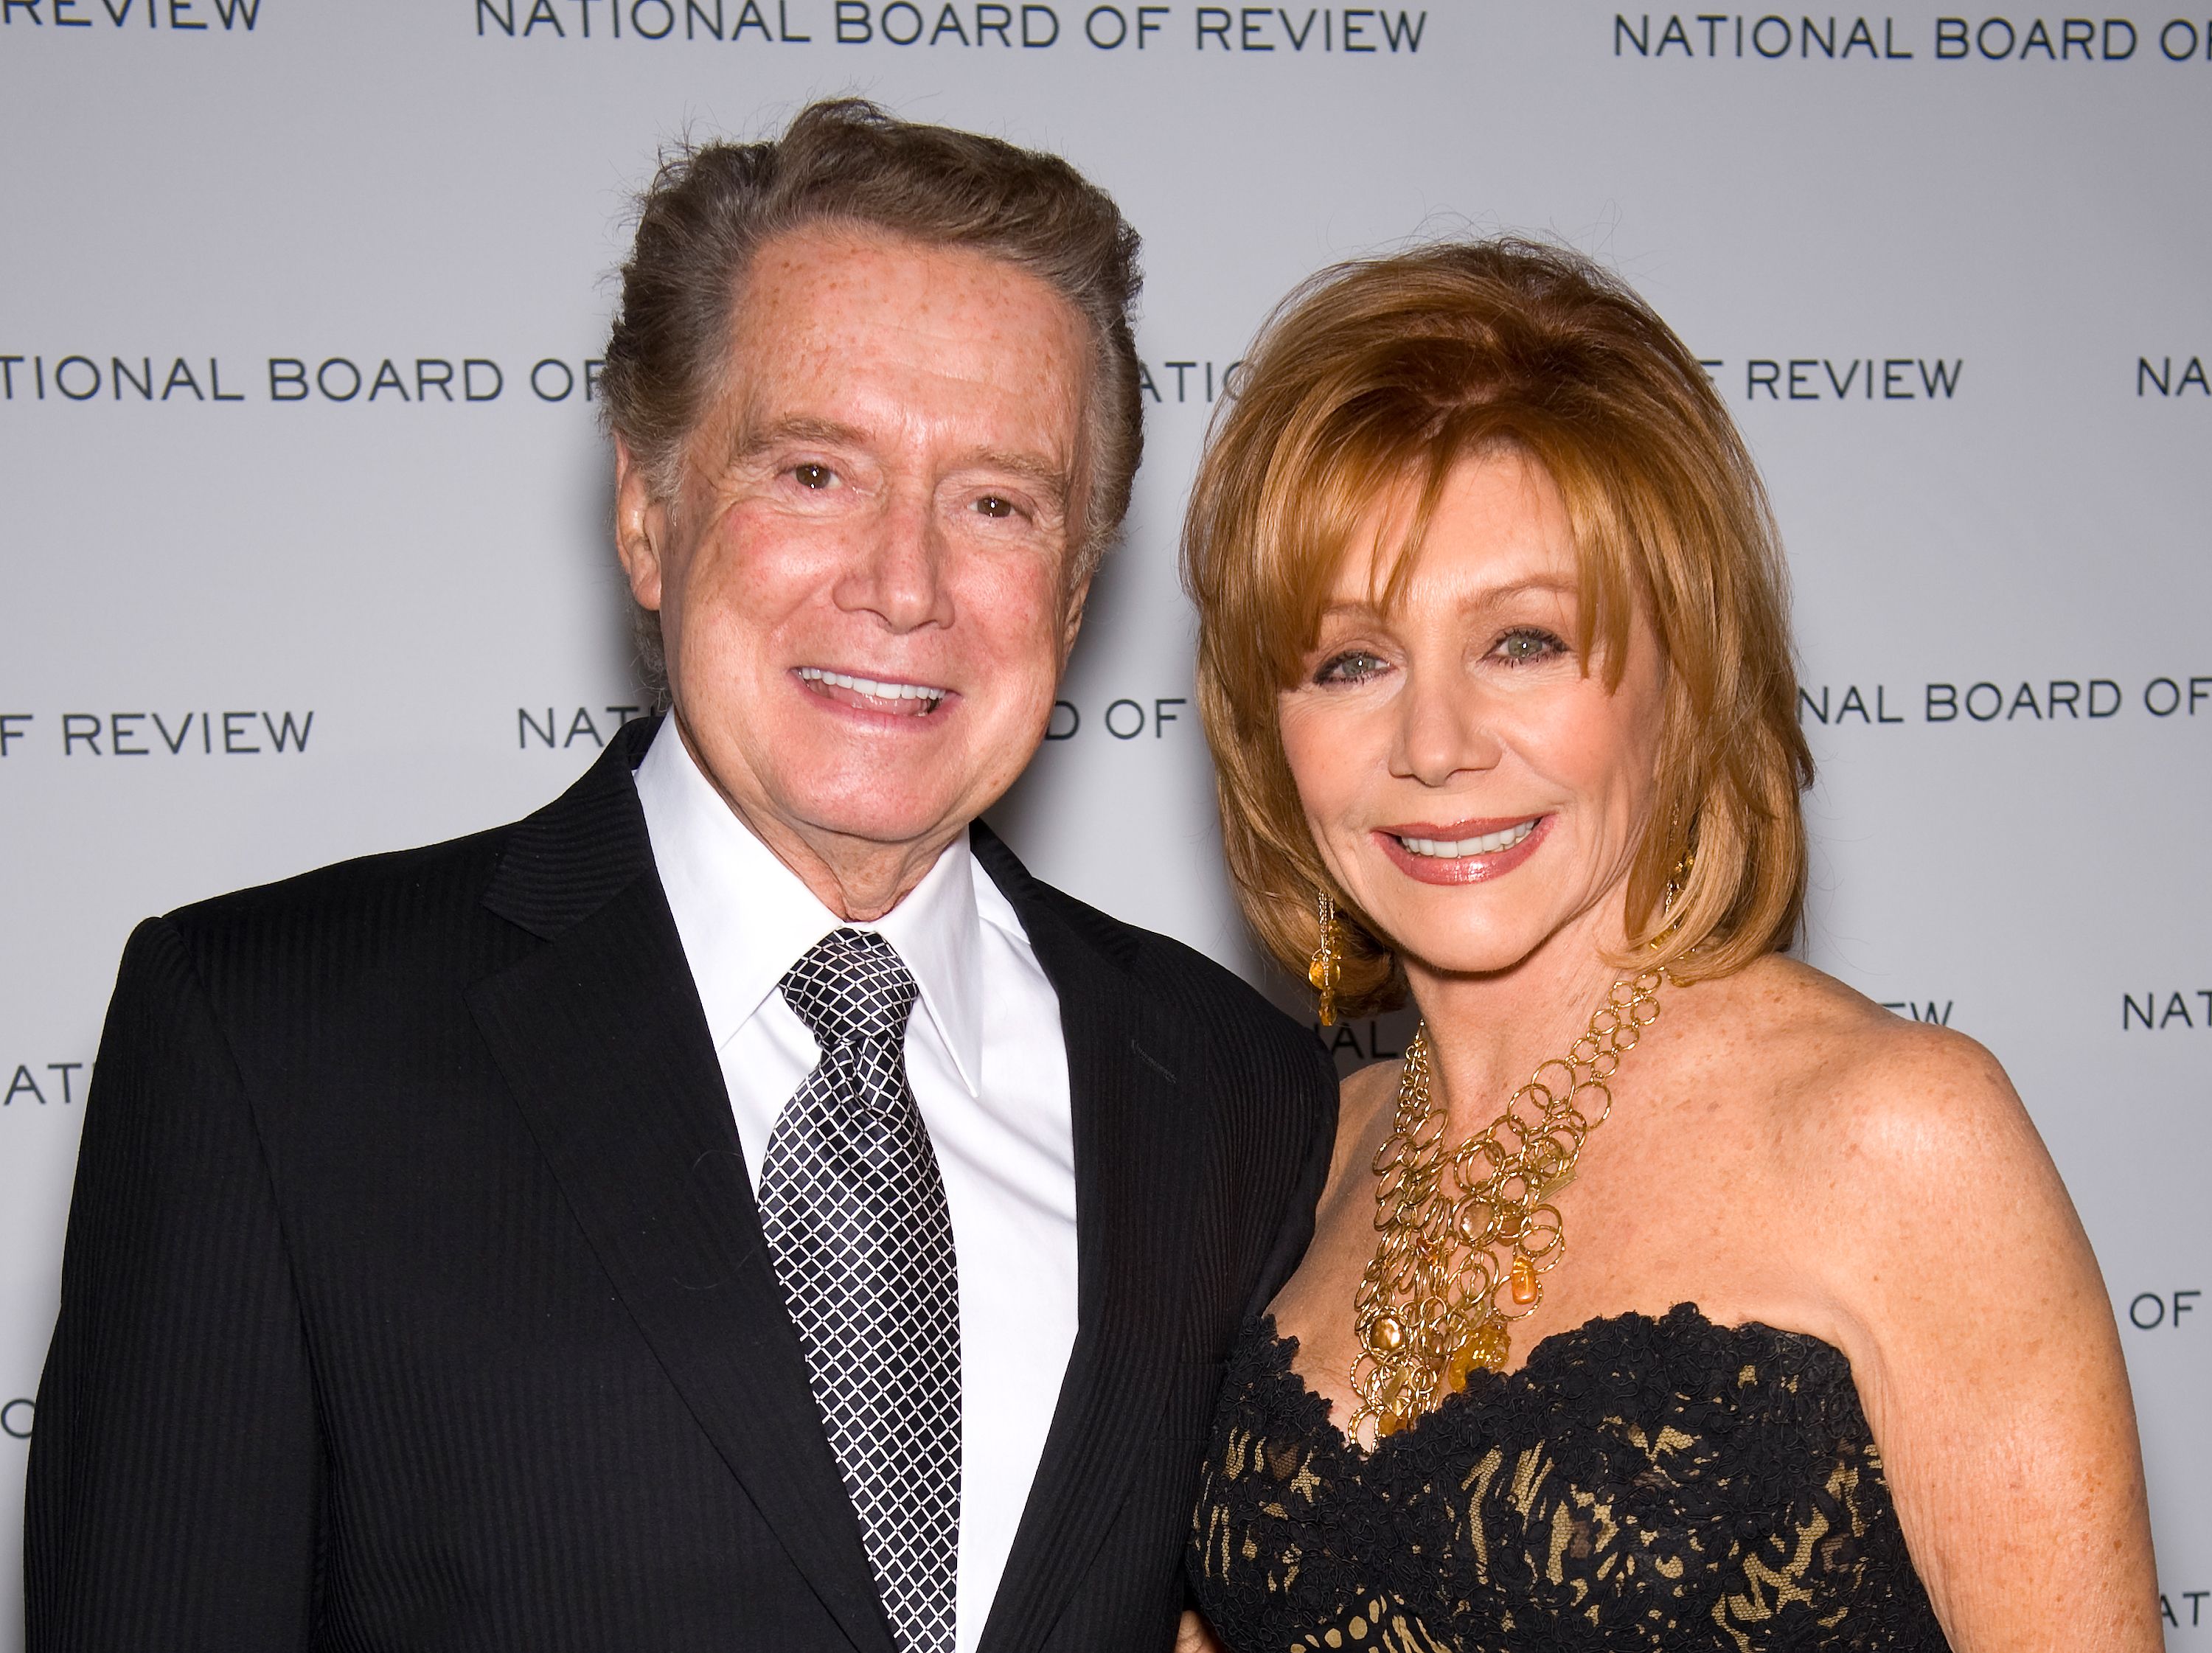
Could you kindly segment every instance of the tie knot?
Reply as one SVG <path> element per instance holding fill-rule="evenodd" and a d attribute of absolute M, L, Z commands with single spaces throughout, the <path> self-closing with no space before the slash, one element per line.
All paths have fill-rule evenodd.
<path fill-rule="evenodd" d="M 842 928 L 831 933 L 807 951 L 782 978 L 780 987 L 785 999 L 825 1051 L 849 1044 L 897 1046 L 902 1041 L 919 988 L 894 947 L 878 933 Z"/>

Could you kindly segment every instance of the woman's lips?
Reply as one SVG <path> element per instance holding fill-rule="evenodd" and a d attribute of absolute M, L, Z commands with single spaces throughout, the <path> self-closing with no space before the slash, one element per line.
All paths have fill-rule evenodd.
<path fill-rule="evenodd" d="M 1442 825 L 1426 823 L 1407 823 L 1375 830 L 1370 836 L 1397 868 L 1421 883 L 1443 885 L 1463 885 L 1490 880 L 1514 869 L 1529 858 L 1546 836 L 1553 817 L 1547 815 L 1458 822 Z"/>

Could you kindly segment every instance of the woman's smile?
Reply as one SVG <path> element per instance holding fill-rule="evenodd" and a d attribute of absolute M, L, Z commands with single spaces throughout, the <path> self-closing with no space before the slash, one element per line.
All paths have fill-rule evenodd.
<path fill-rule="evenodd" d="M 1387 860 L 1408 876 L 1428 884 L 1468 884 L 1494 879 L 1525 863 L 1536 851 L 1554 817 L 1546 814 L 1504 821 L 1464 821 L 1444 826 L 1415 823 L 1376 830 L 1370 836 Z"/>

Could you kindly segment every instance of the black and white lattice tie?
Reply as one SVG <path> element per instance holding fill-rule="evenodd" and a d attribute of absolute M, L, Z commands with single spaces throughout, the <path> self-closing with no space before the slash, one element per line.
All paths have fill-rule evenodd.
<path fill-rule="evenodd" d="M 765 1152 L 757 1194 L 766 1239 L 808 1364 L 813 1394 L 860 1523 L 878 1588 L 900 1653 L 950 1653 L 953 1647 L 961 1475 L 961 1383 L 958 1297 L 953 1235 L 941 1174 L 907 1077 L 902 1045 L 917 985 L 894 949 L 880 935 L 841 928 L 817 943 L 781 980 L 781 992 L 822 1048 L 821 1061 L 781 1112 Z"/>

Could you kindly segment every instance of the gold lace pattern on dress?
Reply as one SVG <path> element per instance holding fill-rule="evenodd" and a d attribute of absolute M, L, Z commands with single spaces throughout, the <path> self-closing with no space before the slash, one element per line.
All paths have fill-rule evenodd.
<path fill-rule="evenodd" d="M 1389 1649 L 1393 1653 L 1883 1653 L 1946 1648 L 1899 1527 L 1846 1361 L 1820 1340 L 1756 1325 L 1722 1328 L 1684 1304 L 1659 1320 L 1633 1314 L 1592 1322 L 1544 1340 L 1519 1373 L 1476 1372 L 1464 1391 L 1369 1452 L 1345 1437 L 1290 1365 L 1294 1347 L 1264 1321 L 1249 1329 L 1232 1364 L 1194 1523 L 1190 1572 L 1200 1605 L 1231 1653 Z"/>

